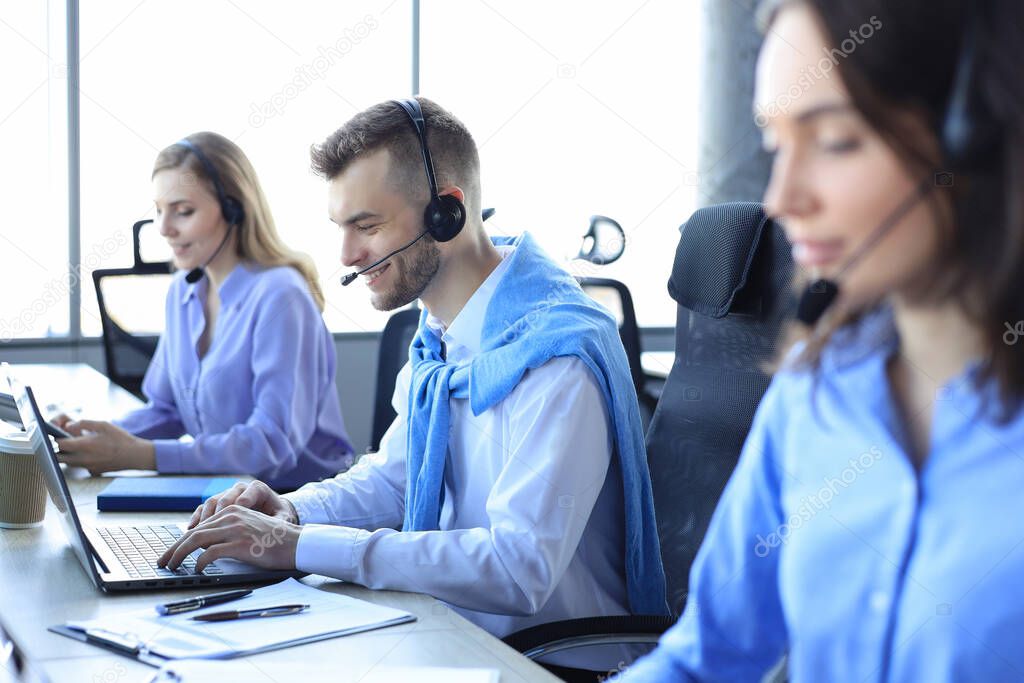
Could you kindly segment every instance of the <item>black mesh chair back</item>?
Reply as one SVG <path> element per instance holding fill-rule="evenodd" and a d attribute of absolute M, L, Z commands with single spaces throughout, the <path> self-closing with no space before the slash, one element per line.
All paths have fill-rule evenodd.
<path fill-rule="evenodd" d="M 690 568 L 722 491 L 735 466 L 754 413 L 770 379 L 764 367 L 775 355 L 775 341 L 782 323 L 796 307 L 788 284 L 792 268 L 790 249 L 780 228 L 766 218 L 759 203 L 734 203 L 699 209 L 682 227 L 668 292 L 677 303 L 676 356 L 647 433 L 647 451 L 670 606 L 675 616 L 632 615 L 581 618 L 534 626 L 504 637 L 503 641 L 532 659 L 584 647 L 614 643 L 654 643 L 675 621 L 685 602 Z M 566 680 L 603 680 L 607 673 L 565 669 L 558 673 Z M 785 659 L 771 676 L 762 680 L 785 680 Z"/>
<path fill-rule="evenodd" d="M 92 272 L 102 327 L 102 337 L 107 376 L 112 381 L 140 398 L 144 398 L 141 390 L 142 380 L 154 354 L 164 322 L 163 304 L 171 279 L 171 264 L 167 262 L 144 262 L 141 255 L 140 232 L 152 220 L 144 220 L 133 224 L 133 265 L 129 268 L 97 269 Z"/>
<path fill-rule="evenodd" d="M 396 417 L 391 401 L 394 392 L 397 375 L 409 358 L 409 349 L 417 330 L 421 311 L 417 308 L 402 310 L 392 315 L 386 324 L 381 336 L 378 359 L 375 399 L 370 446 L 371 451 L 379 450 L 381 439 Z"/>
<path fill-rule="evenodd" d="M 792 267 L 790 248 L 780 228 L 766 217 L 759 203 L 731 203 L 699 209 L 682 227 L 668 292 L 677 303 L 676 356 L 647 434 L 647 446 L 670 605 L 677 615 L 684 605 L 690 568 L 722 491 L 735 466 L 757 406 L 771 378 L 765 368 L 776 352 L 776 341 L 782 323 L 796 305 L 790 286 Z"/>

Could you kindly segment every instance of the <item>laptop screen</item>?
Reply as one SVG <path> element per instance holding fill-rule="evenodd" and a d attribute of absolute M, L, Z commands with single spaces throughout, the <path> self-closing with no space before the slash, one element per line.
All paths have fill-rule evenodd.
<path fill-rule="evenodd" d="M 12 374 L 8 373 L 8 380 L 12 395 L 18 408 L 24 428 L 27 433 L 44 478 L 51 500 L 58 511 L 63 528 L 79 560 L 96 585 L 100 585 L 99 578 L 93 561 L 89 543 L 83 531 L 50 439 L 42 427 L 43 419 L 30 387 L 21 385 Z"/>

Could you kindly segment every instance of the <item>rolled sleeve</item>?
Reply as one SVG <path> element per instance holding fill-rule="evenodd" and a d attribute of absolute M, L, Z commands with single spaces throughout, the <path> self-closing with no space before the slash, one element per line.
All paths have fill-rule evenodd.
<path fill-rule="evenodd" d="M 193 442 L 157 445 L 157 467 L 161 472 L 234 472 L 251 474 L 273 483 L 288 477 L 297 468 L 317 427 L 319 400 L 324 391 L 334 391 L 330 354 L 333 350 L 325 347 L 327 336 L 320 334 L 322 320 L 305 293 L 293 288 L 273 292 L 263 304 L 252 332 L 252 357 L 246 360 L 252 367 L 251 414 L 241 423 L 225 424 L 217 403 L 223 393 L 201 392 L 201 411 L 211 422 Z M 208 373 L 207 383 L 221 381 L 216 374 Z"/>
<path fill-rule="evenodd" d="M 156 465 L 156 470 L 163 473 L 174 474 L 183 473 L 186 471 L 183 464 L 182 452 L 184 444 L 182 442 L 171 440 L 158 440 L 154 442 Z"/>

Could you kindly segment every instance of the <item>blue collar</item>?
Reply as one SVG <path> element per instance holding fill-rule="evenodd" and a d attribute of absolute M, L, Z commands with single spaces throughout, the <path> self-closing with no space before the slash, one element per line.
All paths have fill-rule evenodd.
<path fill-rule="evenodd" d="M 822 352 L 822 367 L 829 370 L 840 371 L 881 353 L 887 358 L 899 349 L 899 339 L 891 306 L 881 305 L 868 311 L 856 321 L 834 332 Z"/>
<path fill-rule="evenodd" d="M 455 346 L 462 346 L 473 356 L 481 351 L 481 336 L 487 311 L 491 301 L 509 265 L 514 246 L 498 244 L 497 248 L 502 257 L 501 261 L 472 295 L 446 330 L 440 320 L 428 314 L 425 324 L 440 336 L 450 351 Z"/>
<path fill-rule="evenodd" d="M 241 300 L 251 289 L 257 275 L 264 269 L 256 264 L 239 262 L 220 286 L 218 290 L 222 307 L 226 307 Z M 185 290 L 180 303 L 185 306 L 192 297 L 205 296 L 209 283 L 208 277 L 204 277 L 194 284 L 186 284 Z"/>

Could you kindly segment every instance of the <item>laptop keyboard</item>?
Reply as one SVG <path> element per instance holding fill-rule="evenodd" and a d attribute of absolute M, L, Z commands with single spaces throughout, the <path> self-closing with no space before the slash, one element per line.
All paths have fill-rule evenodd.
<path fill-rule="evenodd" d="M 128 573 L 133 578 L 161 578 L 190 575 L 195 575 L 196 562 L 195 553 L 190 554 L 175 571 L 157 567 L 157 559 L 183 534 L 177 525 L 155 525 L 153 526 L 121 527 L 97 527 L 97 531 Z M 222 574 L 223 570 L 212 563 L 203 570 L 202 575 L 210 576 Z"/>

